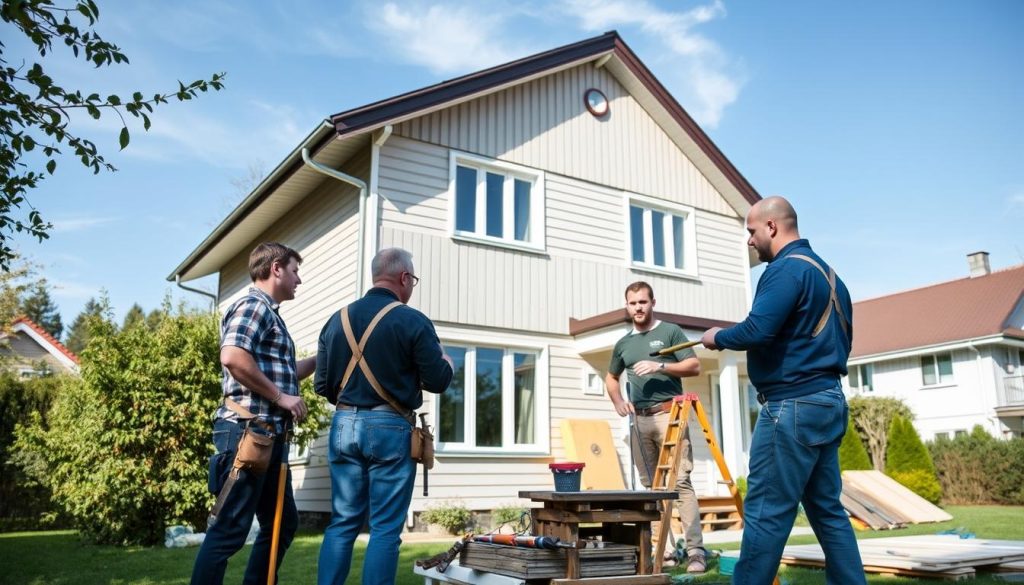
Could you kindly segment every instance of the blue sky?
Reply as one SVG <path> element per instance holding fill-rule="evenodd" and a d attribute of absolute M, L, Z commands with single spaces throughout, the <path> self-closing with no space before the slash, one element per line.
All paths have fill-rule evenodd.
<path fill-rule="evenodd" d="M 179 290 L 164 279 L 245 195 L 239 187 L 257 169 L 268 173 L 322 118 L 344 110 L 615 29 L 762 195 L 785 194 L 799 210 L 802 233 L 835 266 L 857 300 L 966 276 L 968 252 L 987 250 L 994 269 L 1024 263 L 1024 243 L 1019 236 L 1024 209 L 1024 3 L 1011 0 L 865 2 L 638 2 L 583 0 L 501 2 L 473 1 L 228 2 L 188 0 L 177 2 L 100 2 L 99 33 L 125 50 L 132 64 L 96 70 L 72 60 L 57 46 L 57 57 L 43 62 L 58 83 L 89 91 L 151 94 L 217 72 L 227 72 L 226 90 L 157 109 L 150 133 L 134 124 L 130 147 L 117 151 L 117 117 L 75 118 L 73 128 L 93 139 L 119 172 L 93 175 L 69 158 L 29 197 L 55 227 L 49 241 L 15 240 L 22 254 L 41 264 L 66 323 L 103 287 L 108 291 L 118 318 L 136 301 L 149 311 L 169 293 L 201 304 L 202 298 Z M 8 61 L 35 60 L 9 28 L 0 24 Z M 213 290 L 216 281 L 205 279 L 192 283 Z"/>

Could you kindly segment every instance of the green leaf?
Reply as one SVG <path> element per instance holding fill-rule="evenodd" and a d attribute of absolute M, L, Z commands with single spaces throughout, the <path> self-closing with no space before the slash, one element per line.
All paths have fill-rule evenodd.
<path fill-rule="evenodd" d="M 57 164 L 56 160 L 52 159 L 51 158 L 46 165 L 46 169 L 51 175 L 54 174 Z"/>
<path fill-rule="evenodd" d="M 121 100 L 119 96 L 115 95 L 111 95 L 107 97 L 107 102 L 115 106 L 117 106 L 121 104 Z"/>
<path fill-rule="evenodd" d="M 122 127 L 119 138 L 120 146 L 122 150 L 129 144 L 130 137 L 129 136 L 129 132 L 127 127 Z"/>

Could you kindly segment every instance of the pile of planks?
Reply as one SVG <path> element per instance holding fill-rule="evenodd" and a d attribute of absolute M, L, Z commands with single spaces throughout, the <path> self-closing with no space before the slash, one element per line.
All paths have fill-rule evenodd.
<path fill-rule="evenodd" d="M 461 552 L 459 564 L 463 567 L 525 579 L 548 579 L 565 577 L 567 565 L 565 549 L 549 550 L 498 545 L 486 543 L 468 542 Z M 636 574 L 637 562 L 637 547 L 623 544 L 604 543 L 601 548 L 583 548 L 579 550 L 581 578 L 632 575 Z"/>
<path fill-rule="evenodd" d="M 879 471 L 846 471 L 842 472 L 843 486 L 841 496 L 841 502 L 850 515 L 856 520 L 875 530 L 900 528 L 908 524 L 949 521 L 952 516 Z"/>
<path fill-rule="evenodd" d="M 1024 570 L 1024 541 L 963 539 L 956 535 L 927 535 L 921 536 L 890 537 L 858 540 L 858 546 L 866 572 L 912 577 L 958 580 L 974 578 L 978 571 L 1012 573 Z M 824 556 L 820 545 L 787 546 L 784 550 L 782 563 L 789 565 L 824 567 Z"/>

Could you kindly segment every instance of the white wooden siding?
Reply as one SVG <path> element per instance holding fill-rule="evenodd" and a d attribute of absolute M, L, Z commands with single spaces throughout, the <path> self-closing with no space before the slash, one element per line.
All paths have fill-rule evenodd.
<path fill-rule="evenodd" d="M 728 216 L 738 216 L 710 183 L 648 114 L 607 71 L 586 64 L 438 112 L 399 124 L 395 129 L 395 134 L 480 155 L 497 158 L 615 188 L 661 198 Z M 600 89 L 610 100 L 610 114 L 600 119 L 593 117 L 584 106 L 583 93 L 592 86 Z"/>

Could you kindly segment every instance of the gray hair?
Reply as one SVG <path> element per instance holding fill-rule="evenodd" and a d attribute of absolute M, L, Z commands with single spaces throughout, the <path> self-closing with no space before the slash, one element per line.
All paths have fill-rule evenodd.
<path fill-rule="evenodd" d="M 371 262 L 371 275 L 373 280 L 377 280 L 383 277 L 392 276 L 397 276 L 404 272 L 413 272 L 412 254 L 406 250 L 395 247 L 380 250 L 374 257 Z"/>

